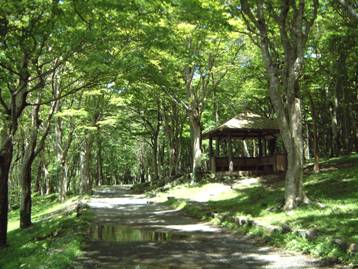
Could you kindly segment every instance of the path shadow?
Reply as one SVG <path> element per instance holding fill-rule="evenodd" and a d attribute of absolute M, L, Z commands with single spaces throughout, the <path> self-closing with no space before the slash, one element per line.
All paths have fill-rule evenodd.
<path fill-rule="evenodd" d="M 74 264 L 75 268 L 100 268 L 109 269 L 113 268 L 140 269 L 151 269 L 156 268 L 161 269 L 192 268 L 246 268 L 318 268 L 319 264 L 310 258 L 280 253 L 268 247 L 259 246 L 245 237 L 237 236 L 184 215 L 180 211 L 171 209 L 163 205 L 153 204 L 147 204 L 145 199 L 138 199 L 133 202 L 125 203 L 131 197 L 125 194 L 124 200 L 120 193 L 119 197 L 115 196 L 111 207 L 93 208 L 94 217 L 91 226 L 95 228 L 93 237 L 93 231 L 89 230 L 87 240 L 83 246 L 84 255 Z M 152 240 L 152 237 L 140 237 L 137 232 L 144 229 L 171 235 L 165 240 Z M 123 237 L 121 229 L 136 229 L 135 236 L 136 240 L 132 240 L 128 237 Z M 101 235 L 103 229 L 107 229 L 106 236 Z M 102 197 L 93 200 L 106 198 Z"/>

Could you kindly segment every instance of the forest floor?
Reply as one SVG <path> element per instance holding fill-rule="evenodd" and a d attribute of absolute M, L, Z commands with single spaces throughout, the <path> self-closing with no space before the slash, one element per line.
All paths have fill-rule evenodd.
<path fill-rule="evenodd" d="M 202 182 L 196 185 L 182 184 L 175 186 L 167 186 L 157 191 L 151 191 L 149 194 L 155 202 L 165 202 L 176 208 L 180 208 L 188 215 L 247 234 L 258 236 L 271 245 L 280 247 L 290 250 L 298 251 L 318 257 L 322 257 L 328 262 L 340 262 L 358 267 L 358 154 L 350 156 L 323 160 L 321 164 L 321 173 L 313 174 L 311 165 L 307 166 L 305 178 L 305 189 L 312 202 L 288 213 L 282 211 L 284 185 L 283 178 L 266 176 L 255 178 L 227 179 L 221 182 Z"/>
<path fill-rule="evenodd" d="M 338 261 L 357 266 L 358 216 L 358 154 L 350 156 L 322 161 L 322 171 L 317 174 L 311 173 L 309 164 L 305 178 L 305 188 L 313 203 L 288 213 L 281 211 L 283 188 L 282 179 L 273 177 L 229 179 L 219 182 L 203 182 L 194 186 L 185 183 L 175 186 L 165 186 L 165 191 L 152 191 L 144 195 L 134 195 L 127 189 L 117 187 L 103 188 L 89 200 L 89 205 L 92 209 L 82 212 L 79 217 L 76 209 L 81 197 L 72 197 L 64 203 L 58 203 L 56 194 L 44 196 L 33 195 L 33 226 L 25 230 L 19 229 L 19 210 L 10 210 L 9 219 L 8 247 L 0 251 L 0 269 L 37 268 L 41 269 L 84 268 L 138 268 L 142 269 L 155 268 L 320 268 L 322 264 L 315 259 L 302 254 L 297 254 L 297 250 L 314 256 L 327 258 L 323 265 Z M 274 230 L 269 231 L 261 227 L 281 227 L 288 225 L 293 232 L 281 233 Z M 314 231 L 313 237 L 301 232 L 305 229 Z M 247 224 L 249 219 L 260 225 L 242 225 L 242 221 Z M 286 248 L 289 252 L 279 250 L 274 247 Z"/>
<path fill-rule="evenodd" d="M 272 247 L 268 247 L 251 237 L 233 233 L 227 230 L 185 215 L 181 210 L 174 209 L 162 203 L 154 203 L 144 195 L 130 194 L 128 188 L 118 187 L 99 188 L 88 202 L 90 209 L 93 213 L 92 222 L 88 231 L 87 238 L 82 250 L 83 254 L 74 265 L 75 268 L 132 269 L 174 269 L 185 268 L 189 269 L 208 268 L 322 268 L 321 262 L 305 255 L 280 251 Z M 323 268 L 332 268 L 331 265 Z"/>
<path fill-rule="evenodd" d="M 83 233 L 87 224 L 88 216 L 83 215 L 79 218 L 75 210 L 79 201 L 80 197 L 73 197 L 69 199 L 64 203 L 58 202 L 56 193 L 48 196 L 33 195 L 33 211 L 32 216 L 33 226 L 24 230 L 19 229 L 19 210 L 11 210 L 9 214 L 8 241 L 9 246 L 0 250 L 0 269 L 42 269 L 47 268 L 52 269 L 69 268 L 76 256 L 80 255 L 81 251 L 81 242 L 84 238 Z"/>

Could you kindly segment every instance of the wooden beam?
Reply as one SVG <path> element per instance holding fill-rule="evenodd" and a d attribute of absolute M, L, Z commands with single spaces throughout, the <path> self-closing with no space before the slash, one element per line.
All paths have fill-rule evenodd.
<path fill-rule="evenodd" d="M 232 138 L 230 137 L 228 137 L 228 152 L 229 168 L 229 172 L 233 172 L 234 170 L 233 154 L 232 149 Z"/>
<path fill-rule="evenodd" d="M 262 157 L 263 155 L 263 150 L 262 139 L 260 136 L 258 139 L 259 153 L 259 157 Z"/>
<path fill-rule="evenodd" d="M 213 155 L 213 144 L 212 137 L 210 137 L 209 140 L 209 156 L 212 157 Z"/>
<path fill-rule="evenodd" d="M 210 165 L 210 169 L 212 174 L 215 174 L 216 170 L 216 162 L 215 160 L 216 156 L 214 155 L 213 146 L 213 141 L 212 137 L 210 137 L 209 142 L 209 149 Z M 216 143 L 217 144 L 218 144 L 217 140 Z"/>

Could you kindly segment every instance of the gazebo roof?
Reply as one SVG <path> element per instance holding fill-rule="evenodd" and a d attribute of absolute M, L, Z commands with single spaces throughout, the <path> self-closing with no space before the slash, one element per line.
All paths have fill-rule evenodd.
<path fill-rule="evenodd" d="M 276 120 L 272 119 L 264 118 L 256 114 L 250 113 L 242 113 L 238 115 L 219 126 L 209 130 L 203 133 L 203 138 L 231 136 L 236 137 L 248 138 L 252 138 L 266 136 L 277 136 L 279 133 L 279 128 Z"/>

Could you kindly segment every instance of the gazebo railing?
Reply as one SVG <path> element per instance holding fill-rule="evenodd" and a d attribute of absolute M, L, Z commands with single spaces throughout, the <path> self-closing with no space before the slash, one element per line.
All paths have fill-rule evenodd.
<path fill-rule="evenodd" d="M 272 172 L 278 172 L 286 170 L 286 158 L 285 154 L 277 153 L 271 156 L 253 157 L 232 157 L 231 160 L 227 157 L 215 157 L 213 156 L 210 162 L 212 172 L 226 171 L 230 172 L 239 171 L 255 171 L 260 172 L 260 171 L 269 173 Z"/>

